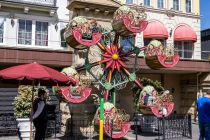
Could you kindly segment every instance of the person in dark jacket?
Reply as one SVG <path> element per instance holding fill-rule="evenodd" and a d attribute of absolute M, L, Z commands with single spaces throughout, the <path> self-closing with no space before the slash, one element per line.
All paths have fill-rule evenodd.
<path fill-rule="evenodd" d="M 33 103 L 33 122 L 36 129 L 35 138 L 35 140 L 44 140 L 45 136 L 45 133 L 47 125 L 47 118 L 46 101 L 47 94 L 46 91 L 43 89 L 39 89 L 38 92 L 38 98 L 35 99 Z"/>

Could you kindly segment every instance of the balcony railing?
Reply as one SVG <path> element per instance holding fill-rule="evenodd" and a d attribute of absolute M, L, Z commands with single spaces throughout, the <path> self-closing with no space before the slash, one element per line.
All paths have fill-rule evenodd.
<path fill-rule="evenodd" d="M 56 6 L 56 0 L 0 0 L 0 1 L 11 2 L 21 3 L 28 4 L 40 5 L 47 6 Z"/>

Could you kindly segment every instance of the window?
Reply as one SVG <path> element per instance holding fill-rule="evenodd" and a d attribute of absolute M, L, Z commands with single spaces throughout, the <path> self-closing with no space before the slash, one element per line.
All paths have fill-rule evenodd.
<path fill-rule="evenodd" d="M 191 11 L 191 0 L 186 0 L 186 12 L 190 13 Z"/>
<path fill-rule="evenodd" d="M 62 48 L 63 47 L 67 47 L 67 44 L 64 38 L 64 36 L 65 28 L 60 31 L 61 43 Z"/>
<path fill-rule="evenodd" d="M 178 11 L 179 9 L 179 0 L 173 0 L 173 9 Z"/>
<path fill-rule="evenodd" d="M 133 0 L 126 0 L 126 4 L 133 4 Z"/>
<path fill-rule="evenodd" d="M 125 52 L 125 53 L 131 50 L 133 50 L 131 49 L 135 46 L 134 37 L 122 37 L 120 42 L 120 46 L 122 47 L 123 52 Z"/>
<path fill-rule="evenodd" d="M 179 56 L 182 58 L 188 58 L 192 59 L 193 53 L 193 42 L 189 41 L 176 41 L 175 43 L 175 47 L 178 51 Z"/>
<path fill-rule="evenodd" d="M 4 18 L 0 17 L 0 43 L 3 43 L 3 39 L 4 31 Z"/>
<path fill-rule="evenodd" d="M 164 8 L 164 0 L 158 0 L 158 8 Z"/>
<path fill-rule="evenodd" d="M 150 0 L 144 0 L 144 6 L 150 6 Z"/>
<path fill-rule="evenodd" d="M 28 20 L 23 20 L 19 19 L 19 23 L 18 34 L 18 44 L 31 45 L 32 43 L 32 21 Z"/>
<path fill-rule="evenodd" d="M 46 22 L 36 22 L 35 38 L 35 45 L 42 46 L 48 46 L 48 23 Z"/>

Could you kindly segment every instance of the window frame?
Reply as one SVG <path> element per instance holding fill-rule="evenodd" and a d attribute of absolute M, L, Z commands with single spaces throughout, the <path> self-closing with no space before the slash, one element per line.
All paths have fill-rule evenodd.
<path fill-rule="evenodd" d="M 180 58 L 183 59 L 193 59 L 194 55 L 194 43 L 191 41 L 174 41 L 174 46 L 177 50 L 179 55 L 179 52 L 181 52 L 181 54 Z M 186 43 L 191 43 L 192 45 L 192 50 L 189 50 L 185 49 L 186 47 L 184 44 Z M 185 57 L 185 53 L 187 52 L 191 52 L 192 54 L 191 58 Z M 181 43 L 181 50 L 177 48 L 176 44 L 177 42 Z"/>
<path fill-rule="evenodd" d="M 177 0 L 178 2 L 178 9 L 175 9 L 174 4 L 174 2 L 175 0 L 173 0 L 173 10 L 178 11 L 180 10 L 180 0 Z"/>
<path fill-rule="evenodd" d="M 157 0 L 157 8 L 161 9 L 165 8 L 165 0 L 162 0 L 162 7 L 159 7 L 159 0 Z"/>
<path fill-rule="evenodd" d="M 18 25 L 17 28 L 18 28 L 17 31 L 17 44 L 20 46 L 32 46 L 33 44 L 33 20 L 23 19 L 18 19 Z M 25 22 L 25 29 L 26 27 L 26 21 L 31 21 L 31 44 L 20 44 L 19 41 L 19 33 L 20 21 L 19 23 L 20 20 L 24 20 Z M 24 42 L 25 42 L 25 41 L 24 40 Z"/>
<path fill-rule="evenodd" d="M 5 28 L 6 30 L 5 17 L 4 16 L 0 16 L 0 18 L 4 19 L 3 20 L 3 29 L 2 42 L 0 42 L 0 44 L 5 44 Z"/>
<path fill-rule="evenodd" d="M 17 42 L 16 40 L 17 47 L 20 47 L 34 49 L 50 49 L 52 48 L 48 47 L 50 42 L 49 41 L 50 37 L 49 30 L 51 25 L 49 21 L 45 20 L 47 21 L 44 20 L 42 21 L 42 19 L 35 20 L 30 18 L 19 18 L 18 21 L 19 19 L 24 20 L 31 20 L 32 22 L 32 41 L 31 45 L 18 44 L 18 33 L 19 23 L 17 20 L 17 27 L 16 36 Z M 35 44 L 35 40 L 36 26 L 36 22 L 43 22 L 47 22 L 48 24 L 48 43 L 47 41 L 48 46 L 40 46 Z"/>
<path fill-rule="evenodd" d="M 134 0 L 130 0 L 128 0 L 129 1 L 129 4 L 127 1 L 127 0 L 125 2 L 127 4 L 125 5 L 130 5 L 134 4 Z M 130 4 L 130 1 L 132 2 Z"/>
<path fill-rule="evenodd" d="M 185 4 L 186 13 L 192 13 L 192 0 L 185 0 L 185 2 L 186 6 Z M 187 6 L 187 1 L 190 1 L 190 11 L 187 11 Z"/>
<path fill-rule="evenodd" d="M 149 1 L 149 5 L 145 5 L 145 0 L 144 1 L 144 6 L 149 7 L 151 6 L 151 0 L 146 0 Z"/>
<path fill-rule="evenodd" d="M 34 36 L 35 34 L 34 42 L 35 46 L 41 47 L 39 46 L 44 47 L 48 47 L 49 45 L 49 22 L 41 21 L 35 21 L 35 29 Z M 37 35 L 36 30 L 37 26 L 37 22 L 43 23 L 47 23 L 47 40 L 46 44 L 47 42 L 47 45 L 36 45 L 36 33 Z M 41 33 L 41 37 L 42 37 L 43 33 Z M 46 40 L 42 40 L 42 38 L 41 41 L 46 41 Z M 42 29 L 42 26 L 41 27 Z"/>
<path fill-rule="evenodd" d="M 66 48 L 68 45 L 66 42 L 64 37 L 65 27 L 61 29 L 60 30 L 60 45 L 62 48 Z"/>

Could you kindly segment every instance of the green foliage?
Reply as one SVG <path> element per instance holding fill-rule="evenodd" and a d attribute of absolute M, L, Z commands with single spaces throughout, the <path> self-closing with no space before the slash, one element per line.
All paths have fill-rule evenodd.
<path fill-rule="evenodd" d="M 64 101 L 65 103 L 65 99 L 62 95 L 61 93 L 60 95 L 61 89 L 59 87 L 55 86 L 53 86 L 52 89 L 53 94 L 57 97 L 59 101 Z"/>
<path fill-rule="evenodd" d="M 31 113 L 32 103 L 32 86 L 24 86 L 22 85 L 18 87 L 18 95 L 19 96 L 15 97 L 13 104 L 14 104 L 14 114 L 16 118 L 29 118 Z M 35 87 L 34 92 L 34 96 L 36 99 L 37 92 L 39 88 L 42 88 L 46 90 L 46 88 L 42 87 Z"/>
<path fill-rule="evenodd" d="M 160 92 L 164 90 L 164 89 L 161 84 L 161 82 L 157 81 L 158 80 L 154 81 L 148 78 L 144 77 L 143 76 L 140 80 L 140 83 L 144 86 L 150 85 L 154 87 L 157 91 L 158 92 Z M 133 88 L 133 93 L 134 91 L 133 95 L 134 103 L 134 108 L 136 112 L 140 112 L 138 103 L 139 99 L 139 94 L 140 96 L 141 89 L 140 89 L 135 85 Z"/>

